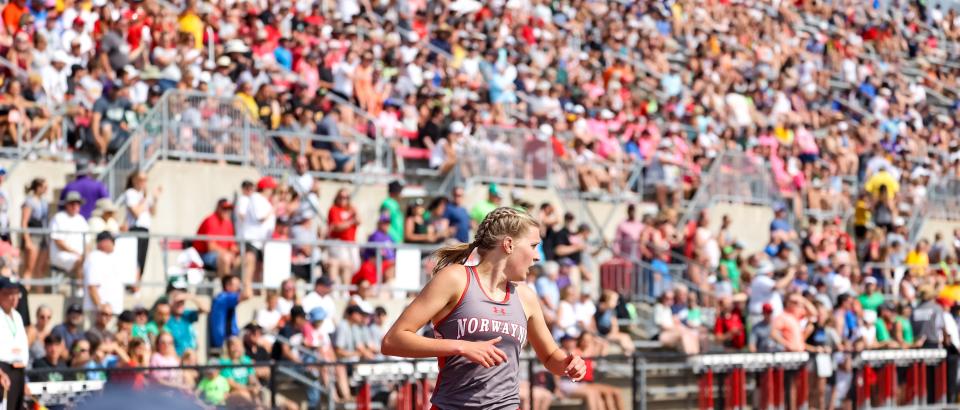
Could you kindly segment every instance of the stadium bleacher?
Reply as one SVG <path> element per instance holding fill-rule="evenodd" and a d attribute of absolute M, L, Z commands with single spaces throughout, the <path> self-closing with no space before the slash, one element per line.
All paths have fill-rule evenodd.
<path fill-rule="evenodd" d="M 559 340 L 596 360 L 598 377 L 573 391 L 559 389 L 530 366 L 534 408 L 586 407 L 597 395 L 618 396 L 633 408 L 707 407 L 730 379 L 704 389 L 701 354 L 808 352 L 811 358 L 786 401 L 822 409 L 845 401 L 904 404 L 921 394 L 860 391 L 842 380 L 873 377 L 871 351 L 920 348 L 953 352 L 960 346 L 960 239 L 959 186 L 960 16 L 951 2 L 694 0 L 654 2 L 590 1 L 457 1 L 7 0 L 0 11 L 0 273 L 28 284 L 32 367 L 40 369 L 30 380 L 62 400 L 103 368 L 112 368 L 106 385 L 134 382 L 194 392 L 213 376 L 190 365 L 292 360 L 336 361 L 339 326 L 363 326 L 368 360 L 379 359 L 379 336 L 427 279 L 433 264 L 427 254 L 439 245 L 470 238 L 471 226 L 497 205 L 523 208 L 542 221 L 543 261 L 529 275 Z M 229 399 L 251 404 L 355 406 L 372 395 L 361 376 L 289 364 L 255 372 L 222 372 L 234 380 Z M 124 284 L 110 287 L 111 322 L 99 328 L 87 286 L 106 276 Z M 935 401 L 958 402 L 957 354 L 927 362 L 947 375 Z M 409 394 L 396 380 L 374 380 L 372 398 L 385 406 Z M 360 306 L 370 322 L 351 325 L 342 317 L 347 306 Z M 232 319 L 223 316 L 225 292 L 243 295 Z M 82 196 L 81 222 L 66 209 L 70 191 Z M 238 276 L 242 290 L 224 289 L 218 277 L 228 272 Z M 123 368 L 167 366 L 175 362 L 189 369 L 132 372 Z M 68 342 L 89 341 L 90 357 L 79 356 Z M 77 266 L 64 249 L 75 243 L 84 257 Z M 159 347 L 156 339 L 170 332 L 178 348 Z M 110 247 L 93 238 L 104 230 L 117 236 Z M 751 392 L 765 389 L 760 376 L 744 381 Z M 317 341 L 292 337 L 317 325 Z M 208 404 L 223 405 L 225 397 L 205 397 Z M 235 358 L 225 344 L 242 343 Z"/>

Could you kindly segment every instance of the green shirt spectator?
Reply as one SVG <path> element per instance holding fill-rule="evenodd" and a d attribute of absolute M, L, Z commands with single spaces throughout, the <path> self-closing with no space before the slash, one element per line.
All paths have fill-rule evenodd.
<path fill-rule="evenodd" d="M 478 224 L 482 222 L 485 217 L 491 212 L 500 206 L 501 196 L 497 184 L 490 184 L 488 191 L 488 199 L 480 202 L 473 206 L 470 211 L 470 218 Z"/>
<path fill-rule="evenodd" d="M 397 199 L 402 191 L 403 185 L 397 181 L 394 181 L 389 184 L 388 188 L 390 196 L 383 201 L 380 207 L 381 213 L 387 212 L 391 218 L 390 227 L 387 233 L 393 240 L 397 244 L 403 243 L 404 235 L 404 215 Z"/>
<path fill-rule="evenodd" d="M 238 384 L 247 385 L 250 377 L 254 374 L 254 367 L 233 367 L 231 368 L 223 368 L 220 373 L 222 376 L 232 380 Z M 219 359 L 219 364 L 223 365 L 244 364 L 251 364 L 254 362 L 248 356 L 243 355 L 237 364 L 228 358 L 223 358 Z"/>
<path fill-rule="evenodd" d="M 882 318 L 878 318 L 876 322 L 876 341 L 880 343 L 886 342 L 891 340 L 891 336 L 887 326 L 885 322 Z"/>
<path fill-rule="evenodd" d="M 866 294 L 861 294 L 858 299 L 864 310 L 877 311 L 884 302 L 884 298 L 883 294 L 879 292 L 876 292 L 868 295 Z"/>
<path fill-rule="evenodd" d="M 206 376 L 200 381 L 197 387 L 199 398 L 205 403 L 210 405 L 219 406 L 225 405 L 225 399 L 230 390 L 230 386 L 226 378 L 219 373 L 214 373 Z"/>
<path fill-rule="evenodd" d="M 902 340 L 906 343 L 911 345 L 915 342 L 911 321 L 903 316 L 897 316 L 895 319 L 896 323 L 900 324 L 902 336 Z"/>

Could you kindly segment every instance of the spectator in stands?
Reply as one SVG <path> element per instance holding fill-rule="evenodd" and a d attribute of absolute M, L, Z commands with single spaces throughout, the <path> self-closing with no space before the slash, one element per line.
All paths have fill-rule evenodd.
<path fill-rule="evenodd" d="M 618 225 L 615 235 L 614 244 L 614 251 L 617 256 L 628 258 L 633 257 L 639 245 L 640 234 L 644 227 L 636 211 L 636 205 L 632 203 L 627 206 L 626 212 L 627 216 L 625 220 Z"/>
<path fill-rule="evenodd" d="M 252 291 L 249 287 L 241 288 L 239 277 L 228 275 L 221 278 L 222 291 L 213 300 L 209 316 L 209 346 L 215 349 L 221 349 L 227 337 L 239 335 L 239 330 L 236 317 L 236 308 L 238 304 L 252 297 Z"/>
<path fill-rule="evenodd" d="M 496 184 L 490 184 L 488 188 L 488 195 L 487 199 L 481 201 L 474 205 L 470 210 L 470 217 L 474 226 L 479 225 L 488 214 L 501 205 L 501 201 L 502 199 L 500 191 Z"/>
<path fill-rule="evenodd" d="M 748 341 L 749 351 L 766 353 L 782 351 L 782 347 L 777 341 L 772 338 L 772 319 L 774 310 L 771 304 L 764 304 L 762 307 L 762 318 L 755 325 L 751 326 Z"/>
<path fill-rule="evenodd" d="M 464 191 L 463 187 L 454 187 L 451 198 L 445 209 L 444 216 L 448 222 L 450 227 L 454 230 L 454 237 L 459 241 L 467 244 L 470 240 L 470 233 L 471 227 L 469 214 L 464 207 Z"/>
<path fill-rule="evenodd" d="M 448 221 L 444 216 L 449 201 L 446 197 L 440 196 L 431 200 L 427 208 L 427 212 L 425 215 L 426 221 L 435 233 L 435 243 L 442 243 L 452 238 L 455 233 L 455 228 L 450 226 Z"/>
<path fill-rule="evenodd" d="M 43 340 L 52 332 L 52 310 L 46 305 L 40 305 L 36 311 L 36 320 L 27 330 L 30 357 L 33 361 L 44 356 L 43 344 Z"/>
<path fill-rule="evenodd" d="M 671 290 L 667 290 L 661 296 L 659 301 L 654 307 L 654 320 L 659 329 L 659 333 L 657 338 L 664 346 L 676 348 L 687 354 L 697 354 L 700 350 L 699 336 L 695 330 L 688 327 L 682 323 L 679 317 L 675 316 L 672 312 L 675 301 L 675 293 Z"/>
<path fill-rule="evenodd" d="M 716 341 L 721 343 L 725 348 L 734 351 L 742 351 L 746 345 L 746 330 L 743 324 L 741 313 L 734 304 L 732 297 L 726 296 L 719 299 L 720 310 L 715 321 L 714 330 L 714 334 Z"/>
<path fill-rule="evenodd" d="M 234 367 L 221 369 L 221 374 L 226 377 L 230 387 L 230 393 L 238 395 L 248 400 L 259 402 L 260 394 L 260 385 L 252 367 Z M 226 346 L 226 353 L 219 359 L 219 364 L 224 365 L 249 364 L 253 363 L 252 359 L 245 354 L 242 341 L 239 336 L 232 336 L 227 339 Z"/>
<path fill-rule="evenodd" d="M 52 243 L 51 252 L 51 265 L 68 273 L 77 275 L 82 265 L 85 247 L 84 232 L 89 232 L 89 227 L 84 216 L 80 214 L 81 206 L 86 202 L 79 192 L 71 191 L 64 199 L 66 204 L 63 210 L 57 213 L 52 220 L 50 228 L 54 232 L 51 236 Z"/>
<path fill-rule="evenodd" d="M 70 349 L 69 359 L 66 366 L 73 369 L 85 369 L 92 357 L 91 343 L 85 339 L 77 339 Z M 68 379 L 81 381 L 87 379 L 87 372 L 72 372 L 68 374 Z"/>
<path fill-rule="evenodd" d="M 306 336 L 303 331 L 309 324 L 306 313 L 301 306 L 297 305 L 290 310 L 290 318 L 278 333 L 278 338 L 272 347 L 271 356 L 274 360 L 290 361 L 296 363 L 302 363 L 302 359 L 298 350 Z"/>
<path fill-rule="evenodd" d="M 611 290 L 604 290 L 601 295 L 600 302 L 597 306 L 597 310 L 594 316 L 598 336 L 603 337 L 607 342 L 618 344 L 625 355 L 631 355 L 635 350 L 634 343 L 629 333 L 621 331 L 617 314 L 617 306 L 619 303 L 619 294 Z"/>
<path fill-rule="evenodd" d="M 109 329 L 114 317 L 112 307 L 109 303 L 101 303 L 94 309 L 95 313 L 95 319 L 91 322 L 91 326 L 85 333 L 85 338 L 93 342 L 100 343 L 108 337 L 112 337 L 113 332 Z M 94 347 L 92 350 L 96 350 Z"/>
<path fill-rule="evenodd" d="M 100 163 L 106 165 L 107 155 L 115 152 L 126 142 L 132 130 L 128 120 L 128 112 L 132 112 L 133 107 L 128 98 L 121 94 L 122 84 L 118 82 L 108 81 L 103 85 L 103 94 L 93 105 L 91 127 L 93 140 L 91 146 L 96 150 L 91 153 Z"/>
<path fill-rule="evenodd" d="M 383 202 L 380 207 L 380 212 L 382 216 L 385 212 L 390 219 L 390 224 L 387 232 L 393 243 L 403 243 L 404 235 L 404 219 L 399 202 L 403 188 L 403 184 L 398 181 L 392 181 L 388 186 L 388 197 Z"/>
<path fill-rule="evenodd" d="M 327 219 L 329 226 L 329 238 L 350 243 L 356 243 L 356 232 L 360 224 L 357 209 L 352 205 L 349 190 L 342 188 L 337 192 L 333 203 L 329 210 Z M 359 253 L 357 248 L 352 246 L 333 246 L 328 248 L 329 257 L 327 264 L 329 275 L 340 283 L 348 283 L 351 275 L 359 268 Z"/>
<path fill-rule="evenodd" d="M 183 289 L 176 289 L 170 292 L 171 315 L 164 327 L 174 337 L 174 345 L 177 355 L 182 356 L 188 350 L 196 350 L 198 347 L 196 332 L 194 327 L 201 314 L 207 314 L 210 310 L 209 304 L 195 295 Z M 186 305 L 188 301 L 194 305 L 196 309 L 187 309 Z"/>
<path fill-rule="evenodd" d="M 336 321 L 333 314 L 336 309 L 335 303 L 332 295 L 332 282 L 328 276 L 320 276 L 314 283 L 314 289 L 305 296 L 302 301 L 302 306 L 305 311 L 313 312 L 313 310 L 319 308 L 324 310 L 327 314 L 320 327 L 314 329 L 320 333 L 330 337 L 336 329 Z"/>
<path fill-rule="evenodd" d="M 169 323 L 171 315 L 171 309 L 169 301 L 166 299 L 158 299 L 153 307 L 153 316 L 151 321 L 146 324 L 145 329 L 145 334 L 148 341 L 153 341 L 158 337 L 161 332 L 169 332 L 167 326 Z M 151 345 L 155 348 L 155 344 Z"/>
<path fill-rule="evenodd" d="M 83 274 L 85 294 L 84 307 L 91 324 L 96 321 L 97 313 L 97 307 L 104 303 L 109 304 L 112 311 L 122 311 L 125 292 L 123 281 L 119 279 L 126 276 L 123 271 L 122 265 L 114 251 L 115 239 L 110 232 L 104 231 L 96 235 L 96 249 L 88 254 L 84 261 Z"/>
<path fill-rule="evenodd" d="M 565 336 L 578 337 L 585 329 L 578 323 L 576 312 L 573 307 L 578 297 L 577 293 L 578 289 L 575 285 L 571 285 L 564 288 L 560 292 L 560 302 L 557 306 L 557 320 L 553 328 L 553 337 L 558 340 Z"/>
<path fill-rule="evenodd" d="M 250 193 L 248 199 L 238 202 L 237 212 L 241 227 L 241 237 L 248 242 L 244 244 L 247 248 L 244 264 L 243 283 L 249 288 L 254 275 L 263 261 L 263 254 L 264 240 L 270 238 L 276 223 L 276 211 L 271 202 L 274 190 L 278 187 L 275 181 L 270 175 L 260 179 L 257 184 L 257 192 Z"/>
<path fill-rule="evenodd" d="M 773 316 L 776 317 L 783 309 L 783 305 L 780 292 L 786 289 L 793 282 L 793 269 L 788 269 L 787 274 L 779 279 L 774 279 L 774 269 L 773 264 L 765 260 L 756 269 L 755 276 L 750 283 L 750 292 L 748 325 L 754 324 L 760 321 L 762 313 L 762 307 L 768 304 L 773 308 Z"/>
<path fill-rule="evenodd" d="M 280 293 L 278 301 L 278 308 L 285 318 L 289 319 L 290 311 L 294 306 L 299 305 L 300 298 L 297 293 L 296 278 L 289 278 L 281 282 Z"/>
<path fill-rule="evenodd" d="M 101 232 L 108 232 L 116 235 L 121 232 L 121 224 L 117 219 L 117 210 L 112 201 L 108 198 L 103 198 L 98 201 L 90 219 L 88 221 L 91 235 L 88 241 L 94 246 L 96 242 L 95 236 Z"/>
<path fill-rule="evenodd" d="M 66 369 L 67 365 L 68 353 L 66 351 L 62 337 L 56 334 L 50 334 L 43 340 L 45 353 L 43 357 L 34 361 L 32 365 L 34 369 Z M 63 372 L 56 371 L 52 371 L 36 378 L 30 379 L 36 381 L 57 382 L 67 380 Z"/>
<path fill-rule="evenodd" d="M 139 339 L 148 340 L 152 337 L 147 334 L 147 327 L 149 320 L 149 311 L 142 305 L 138 304 L 132 309 L 133 317 L 133 321 L 130 330 L 130 337 Z"/>
<path fill-rule="evenodd" d="M 266 330 L 267 333 L 272 333 L 282 322 L 284 316 L 280 311 L 278 306 L 279 296 L 275 291 L 268 291 L 266 297 L 266 303 L 264 307 L 257 310 L 254 317 L 254 323 L 262 330 L 260 331 Z"/>
<path fill-rule="evenodd" d="M 215 368 L 204 369 L 204 374 L 197 386 L 197 396 L 206 404 L 212 406 L 225 406 L 227 396 L 231 390 L 229 382 L 219 369 Z M 219 360 L 214 358 L 210 358 L 208 365 L 215 366 L 219 364 Z"/>
<path fill-rule="evenodd" d="M 914 334 L 911 321 L 912 307 L 909 303 L 903 301 L 898 305 L 897 312 L 892 327 L 892 333 L 894 340 L 906 348 L 915 348 L 920 346 Z"/>
<path fill-rule="evenodd" d="M 21 208 L 21 229 L 46 229 L 50 221 L 50 209 L 49 202 L 45 196 L 49 188 L 47 181 L 43 178 L 34 178 L 26 188 L 26 197 Z M 21 235 L 21 244 L 23 265 L 19 275 L 27 281 L 45 271 L 49 262 L 49 244 L 45 234 L 40 232 L 28 232 Z"/>
<path fill-rule="evenodd" d="M 558 310 L 561 297 L 561 292 L 558 283 L 560 265 L 555 261 L 546 261 L 543 266 L 542 275 L 536 279 L 535 289 L 543 308 L 544 318 L 548 326 L 552 326 L 556 323 Z"/>
<path fill-rule="evenodd" d="M 149 361 L 151 367 L 180 367 L 181 361 L 175 350 L 173 337 L 168 331 L 164 329 L 157 335 L 155 343 L 156 348 Z M 163 386 L 173 389 L 187 389 L 183 382 L 181 370 L 169 370 L 153 370 L 150 374 L 151 380 Z"/>
<path fill-rule="evenodd" d="M 345 319 L 338 324 L 335 332 L 334 345 L 337 356 L 340 360 L 347 362 L 375 359 L 379 352 L 375 348 L 374 342 L 370 337 L 369 332 L 366 326 L 369 316 L 359 305 L 351 305 L 346 308 Z"/>
<path fill-rule="evenodd" d="M 919 288 L 918 292 L 920 303 L 913 311 L 911 317 L 912 327 L 917 333 L 917 338 L 920 345 L 924 348 L 938 348 L 942 346 L 944 330 L 944 311 L 936 301 L 936 295 L 932 287 L 928 285 L 924 285 Z"/>
<path fill-rule="evenodd" d="M 347 306 L 359 306 L 368 317 L 374 313 L 374 308 L 370 300 L 373 291 L 371 282 L 365 279 L 362 279 L 354 284 L 358 289 L 354 292 L 353 291 Z"/>
<path fill-rule="evenodd" d="M 123 194 L 123 202 L 127 210 L 125 225 L 130 232 L 137 232 L 143 235 L 148 235 L 153 219 L 156 215 L 158 201 L 163 189 L 162 185 L 156 185 L 151 192 L 147 193 L 147 174 L 143 171 L 136 171 L 127 178 L 126 189 Z M 138 281 L 144 269 L 150 239 L 146 236 L 140 236 L 137 240 L 137 251 Z"/>
<path fill-rule="evenodd" d="M 194 243 L 194 247 L 201 255 L 205 268 L 215 269 L 219 278 L 231 273 L 239 264 L 239 250 L 235 241 L 228 239 L 220 240 L 199 240 Z M 236 235 L 231 215 L 235 206 L 225 198 L 220 198 L 217 203 L 216 209 L 202 221 L 197 231 L 197 235 L 204 236 L 215 236 L 232 237 Z"/>
<path fill-rule="evenodd" d="M 409 243 L 421 243 L 426 244 L 436 242 L 436 233 L 433 226 L 428 223 L 425 217 L 426 208 L 423 198 L 415 198 L 407 209 L 404 225 L 404 242 Z"/>
<path fill-rule="evenodd" d="M 75 341 L 84 337 L 83 323 L 84 321 L 82 305 L 74 303 L 70 305 L 67 310 L 67 317 L 66 321 L 56 326 L 52 329 L 51 334 L 58 335 L 65 345 L 72 346 Z"/>

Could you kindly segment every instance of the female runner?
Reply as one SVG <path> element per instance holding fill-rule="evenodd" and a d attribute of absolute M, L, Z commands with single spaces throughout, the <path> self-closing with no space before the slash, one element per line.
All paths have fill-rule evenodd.
<path fill-rule="evenodd" d="M 465 409 L 518 409 L 520 405 L 519 390 L 519 357 L 522 346 L 529 338 L 538 358 L 551 373 L 578 381 L 585 375 L 586 367 L 581 357 L 567 354 L 556 345 L 544 321 L 538 299 L 532 290 L 521 284 L 530 268 L 539 258 L 536 248 L 540 241 L 538 222 L 529 215 L 511 208 L 501 207 L 489 213 L 479 226 L 473 243 L 447 246 L 436 251 L 437 263 L 433 277 L 385 335 L 382 344 L 382 354 L 414 358 L 438 357 L 440 370 L 431 402 L 436 410 Z M 421 336 L 417 333 L 429 321 L 433 324 L 436 340 Z M 481 259 L 477 266 L 468 267 L 463 265 L 475 248 Z"/>

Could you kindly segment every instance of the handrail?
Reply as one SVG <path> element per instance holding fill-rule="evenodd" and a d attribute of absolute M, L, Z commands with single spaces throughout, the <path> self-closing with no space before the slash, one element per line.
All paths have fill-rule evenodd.
<path fill-rule="evenodd" d="M 17 147 L 22 151 L 8 169 L 8 173 L 12 174 L 23 160 L 40 148 L 37 142 L 43 135 L 50 131 L 54 124 L 62 120 L 62 118 L 70 108 L 78 105 L 74 103 L 65 103 L 67 104 L 58 105 L 50 117 L 50 121 L 37 131 L 34 134 L 26 146 Z M 66 135 L 66 127 L 61 127 L 61 135 L 57 137 L 59 139 Z"/>

